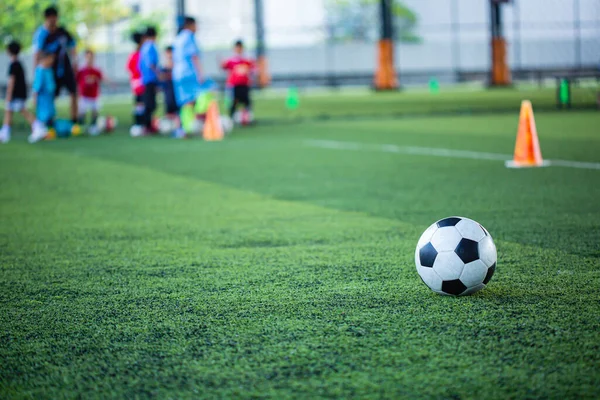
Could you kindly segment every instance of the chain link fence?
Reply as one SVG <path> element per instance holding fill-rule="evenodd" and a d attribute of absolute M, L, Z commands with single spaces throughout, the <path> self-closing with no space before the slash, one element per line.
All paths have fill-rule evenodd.
<path fill-rule="evenodd" d="M 275 86 L 309 86 L 370 85 L 376 65 L 376 44 L 379 34 L 379 1 L 355 0 L 263 0 L 269 69 Z M 485 81 L 490 67 L 489 3 L 482 0 L 405 0 L 394 3 L 394 21 L 397 38 L 395 64 L 403 86 L 426 84 L 433 76 L 442 83 L 453 83 L 472 80 Z M 600 65 L 600 0 L 516 0 L 504 8 L 504 33 L 509 44 L 509 61 L 516 79 L 542 79 L 557 70 L 597 70 Z M 206 73 L 220 80 L 224 78 L 218 67 L 218 60 L 228 55 L 233 40 L 244 38 L 251 52 L 255 42 L 254 8 L 252 0 L 198 0 L 186 2 L 186 12 L 199 20 L 198 41 L 203 49 L 203 60 Z M 125 62 L 133 47 L 128 38 L 133 18 L 129 18 L 99 27 L 86 34 L 86 43 L 97 50 L 97 62 L 108 78 L 126 92 Z M 175 35 L 176 0 L 123 0 L 123 5 L 131 10 L 130 17 L 151 16 L 161 27 L 161 47 L 168 45 Z M 32 71 L 31 54 L 23 54 L 27 70 Z M 0 58 L 0 70 L 6 70 L 9 60 L 4 54 Z M 5 74 L 0 77 L 0 84 L 5 84 Z"/>

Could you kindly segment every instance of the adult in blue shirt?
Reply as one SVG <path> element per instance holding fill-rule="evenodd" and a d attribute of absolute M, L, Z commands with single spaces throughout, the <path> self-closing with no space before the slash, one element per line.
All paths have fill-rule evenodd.
<path fill-rule="evenodd" d="M 154 132 L 152 121 L 153 115 L 157 107 L 156 98 L 160 75 L 159 66 L 159 53 L 156 44 L 157 33 L 155 27 L 149 27 L 146 32 L 143 44 L 140 50 L 139 68 L 141 75 L 142 82 L 145 88 L 143 97 L 145 110 L 144 119 L 144 124 L 148 132 Z"/>
<path fill-rule="evenodd" d="M 76 80 L 75 79 L 77 66 L 76 43 L 72 35 L 63 27 L 58 25 L 58 20 L 59 14 L 57 8 L 50 6 L 44 10 L 44 24 L 37 29 L 34 35 L 33 41 L 34 51 L 34 65 L 37 66 L 40 61 L 40 57 L 42 53 L 50 53 L 54 54 L 53 74 L 56 85 L 55 92 L 55 96 L 59 95 L 63 87 L 67 89 L 71 98 L 71 115 L 73 122 L 77 122 L 78 111 L 77 90 Z"/>

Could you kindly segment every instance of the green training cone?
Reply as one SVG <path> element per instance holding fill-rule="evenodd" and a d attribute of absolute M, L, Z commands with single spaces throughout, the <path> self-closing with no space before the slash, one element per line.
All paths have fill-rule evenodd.
<path fill-rule="evenodd" d="M 290 110 L 294 110 L 298 108 L 300 104 L 300 101 L 298 92 L 297 88 L 293 87 L 292 87 L 288 89 L 288 90 L 286 98 L 286 107 Z"/>
<path fill-rule="evenodd" d="M 438 80 L 434 77 L 435 78 L 431 78 L 429 82 L 429 87 L 430 93 L 435 94 L 439 93 L 440 91 L 440 85 Z"/>

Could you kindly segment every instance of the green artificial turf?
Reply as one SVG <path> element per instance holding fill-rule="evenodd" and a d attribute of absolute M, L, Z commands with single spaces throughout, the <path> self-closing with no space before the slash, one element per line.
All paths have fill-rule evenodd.
<path fill-rule="evenodd" d="M 0 398 L 354 398 L 598 398 L 600 394 L 600 243 L 600 170 L 555 167 L 510 171 L 499 161 L 385 153 L 367 145 L 415 146 L 510 154 L 514 145 L 519 109 L 513 114 L 424 118 L 376 118 L 288 123 L 286 114 L 277 114 L 276 100 L 257 101 L 257 113 L 271 122 L 238 131 L 221 143 L 161 138 L 130 139 L 122 128 L 115 135 L 26 144 L 23 132 L 0 150 Z M 498 269 L 488 288 L 470 297 L 452 298 L 435 295 L 420 281 L 414 267 L 414 248 L 421 232 L 435 220 L 451 215 L 471 216 L 489 229 L 498 247 Z M 600 114 L 593 112 L 536 113 L 543 155 L 548 158 L 600 163 Z M 363 97 L 314 97 L 304 102 L 344 101 L 350 114 L 361 110 Z M 362 143 L 365 147 L 355 151 L 313 147 L 310 140 Z M 126 120 L 127 106 L 112 107 L 121 121 Z M 383 94 L 394 102 L 405 94 Z"/>

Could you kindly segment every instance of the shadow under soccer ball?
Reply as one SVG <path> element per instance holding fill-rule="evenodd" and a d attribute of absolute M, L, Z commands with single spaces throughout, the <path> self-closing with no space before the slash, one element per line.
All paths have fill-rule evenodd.
<path fill-rule="evenodd" d="M 495 272 L 497 260 L 497 251 L 491 235 L 484 227 L 475 221 L 462 217 L 449 217 L 436 222 L 426 229 L 419 239 L 415 253 L 415 262 L 417 271 L 421 279 L 430 289 L 439 294 L 457 296 L 470 295 L 486 287 Z"/>

